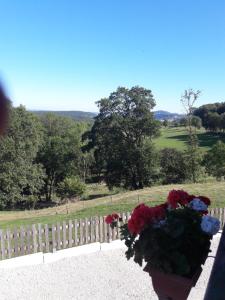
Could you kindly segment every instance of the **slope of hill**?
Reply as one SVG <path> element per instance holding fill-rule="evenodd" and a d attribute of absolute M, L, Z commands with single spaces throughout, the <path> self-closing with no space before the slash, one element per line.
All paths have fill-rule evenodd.
<path fill-rule="evenodd" d="M 98 113 L 79 111 L 60 111 L 36 110 L 38 111 L 34 110 L 32 112 L 38 115 L 43 115 L 49 113 L 53 113 L 61 116 L 68 117 L 69 117 L 75 120 L 82 121 L 88 121 L 93 120 L 93 119 L 97 114 Z M 167 111 L 160 110 L 158 111 L 154 111 L 154 117 L 158 120 L 174 120 L 182 118 L 184 116 L 181 114 L 175 113 L 171 113 Z"/>
<path fill-rule="evenodd" d="M 43 115 L 48 113 L 52 113 L 56 114 L 60 116 L 68 117 L 78 121 L 89 121 L 93 120 L 93 118 L 98 114 L 96 113 L 91 112 L 77 111 L 56 111 L 44 110 L 40 110 L 36 111 L 34 110 L 30 112 L 32 112 L 35 114 L 39 115 Z"/>
<path fill-rule="evenodd" d="M 191 194 L 202 195 L 207 195 L 212 201 L 212 207 L 224 207 L 225 203 L 225 188 L 224 181 L 219 182 L 214 180 L 212 181 L 194 184 L 178 184 L 158 186 L 154 186 L 140 190 L 123 192 L 110 196 L 110 192 L 105 185 L 104 188 L 104 193 L 109 195 L 90 200 L 80 201 L 63 205 L 43 209 L 39 209 L 27 211 L 0 211 L 0 228 L 2 229 L 16 226 L 41 223 L 44 224 L 50 224 L 64 221 L 72 219 L 76 219 L 94 216 L 104 216 L 113 212 L 125 212 L 133 210 L 135 206 L 141 203 L 145 203 L 149 205 L 153 205 L 164 202 L 170 189 L 183 189 Z M 103 191 L 102 185 L 96 185 L 96 189 L 91 191 L 96 195 L 99 195 L 98 188 Z"/>
<path fill-rule="evenodd" d="M 168 148 L 175 148 L 179 150 L 185 150 L 187 145 L 188 139 L 188 132 L 186 128 L 184 127 L 169 127 L 165 128 L 161 128 L 161 134 L 158 138 L 154 139 L 156 146 L 159 149 Z M 204 128 L 200 128 L 202 129 L 197 130 L 197 135 L 199 143 L 199 146 L 203 152 L 210 150 L 212 146 L 216 144 L 219 140 L 225 142 L 225 134 L 223 133 L 213 133 L 207 132 Z"/>
<path fill-rule="evenodd" d="M 184 115 L 176 113 L 171 113 L 167 111 L 161 110 L 157 110 L 159 111 L 154 111 L 154 115 L 157 120 L 171 120 L 169 121 L 181 119 Z"/>

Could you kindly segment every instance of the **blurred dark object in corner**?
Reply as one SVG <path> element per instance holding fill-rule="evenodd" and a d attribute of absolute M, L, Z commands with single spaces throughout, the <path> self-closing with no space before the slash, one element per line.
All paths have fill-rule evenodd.
<path fill-rule="evenodd" d="M 3 87 L 2 87 L 0 83 L 0 135 L 2 135 L 5 131 L 7 127 L 8 120 L 9 108 L 9 100 L 5 94 Z"/>

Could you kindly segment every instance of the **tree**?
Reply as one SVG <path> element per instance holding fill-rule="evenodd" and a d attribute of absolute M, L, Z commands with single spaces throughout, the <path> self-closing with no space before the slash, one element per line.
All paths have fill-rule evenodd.
<path fill-rule="evenodd" d="M 179 121 L 179 125 L 182 126 L 187 127 L 188 123 L 187 118 L 183 117 L 185 118 L 181 118 Z"/>
<path fill-rule="evenodd" d="M 223 177 L 225 177 L 225 143 L 218 141 L 208 152 L 205 156 L 204 159 L 204 164 L 206 168 L 206 170 L 210 175 L 214 176 L 218 179 L 220 179 Z"/>
<path fill-rule="evenodd" d="M 207 126 L 206 124 L 208 130 L 215 132 L 219 131 L 221 127 L 221 116 L 216 112 L 209 112 L 207 118 Z"/>
<path fill-rule="evenodd" d="M 168 127 L 169 123 L 168 120 L 163 120 L 163 125 L 164 127 Z"/>
<path fill-rule="evenodd" d="M 223 115 L 225 112 L 225 102 L 217 103 L 219 102 L 215 103 L 203 105 L 198 108 L 194 110 L 194 115 L 197 116 L 201 118 L 203 127 L 207 130 L 215 132 L 222 131 L 224 131 L 223 120 Z"/>
<path fill-rule="evenodd" d="M 185 90 L 184 94 L 181 98 L 181 102 L 186 112 L 187 124 L 188 136 L 189 134 L 188 144 L 186 152 L 186 161 L 187 163 L 186 168 L 187 172 L 189 175 L 191 180 L 195 183 L 201 171 L 201 153 L 199 149 L 198 142 L 198 138 L 196 134 L 196 128 L 193 128 L 192 123 L 194 109 L 194 105 L 201 93 L 198 89 L 195 93 L 195 91 L 191 89 L 187 90 Z"/>
<path fill-rule="evenodd" d="M 85 192 L 86 191 L 86 187 L 84 183 L 82 182 L 78 176 L 72 176 L 70 177 L 66 177 L 63 181 L 59 183 L 57 189 L 57 193 L 61 198 L 62 199 L 66 198 L 67 199 L 71 199 L 73 198 L 82 196 Z"/>
<path fill-rule="evenodd" d="M 225 131 L 225 113 L 222 113 L 221 116 L 221 130 Z"/>
<path fill-rule="evenodd" d="M 10 108 L 10 115 L 9 126 L 5 136 L 0 138 L 0 204 L 2 208 L 10 208 L 23 205 L 27 207 L 27 203 L 36 202 L 43 184 L 44 174 L 43 167 L 39 164 L 35 163 L 35 158 L 42 141 L 42 136 L 41 125 L 37 117 L 27 111 L 24 107 L 21 106 L 17 108 Z"/>
<path fill-rule="evenodd" d="M 101 174 L 109 187 L 118 186 L 123 186 L 127 188 L 134 189 L 143 188 L 143 186 L 151 184 L 154 179 L 156 163 L 154 147 L 151 140 L 158 134 L 160 125 L 154 118 L 151 111 L 155 105 L 155 102 L 151 91 L 140 87 L 134 87 L 130 89 L 119 87 L 115 92 L 111 93 L 109 97 L 101 100 L 97 102 L 100 111 L 91 130 L 85 136 L 89 141 L 84 150 L 94 149 L 94 155 L 99 174 Z"/>
<path fill-rule="evenodd" d="M 202 125 L 202 121 L 200 117 L 196 116 L 193 115 L 191 121 L 191 125 L 197 129 L 201 129 Z"/>
<path fill-rule="evenodd" d="M 8 118 L 9 108 L 11 104 L 9 100 L 5 94 L 5 93 L 0 83 L 0 135 L 3 134 L 6 128 L 7 122 L 8 122 Z"/>
<path fill-rule="evenodd" d="M 81 126 L 71 119 L 65 117 L 61 117 L 53 114 L 46 114 L 41 119 L 44 129 L 44 141 L 38 153 L 37 157 L 37 161 L 43 165 L 45 169 L 46 173 L 45 183 L 43 192 L 45 195 L 46 201 L 52 201 L 52 196 L 54 193 L 57 185 L 67 177 L 74 175 L 80 175 L 81 159 L 82 154 L 81 151 Z"/>
<path fill-rule="evenodd" d="M 166 148 L 161 151 L 161 157 L 160 162 L 162 179 L 164 184 L 181 183 L 185 181 L 186 177 L 186 166 L 183 153 L 182 152 L 172 148 Z"/>

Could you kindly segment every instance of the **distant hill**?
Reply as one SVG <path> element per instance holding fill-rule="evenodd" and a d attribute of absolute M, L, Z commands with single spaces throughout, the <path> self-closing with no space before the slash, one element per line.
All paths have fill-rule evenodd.
<path fill-rule="evenodd" d="M 79 111 L 56 111 L 40 110 L 36 110 L 38 111 L 33 110 L 32 112 L 38 115 L 43 115 L 49 113 L 53 113 L 61 116 L 68 117 L 78 121 L 93 121 L 93 119 L 97 114 L 98 113 Z M 171 113 L 167 111 L 159 110 L 153 112 L 156 119 L 161 121 L 166 120 L 174 120 L 182 118 L 184 116 L 181 114 L 175 113 Z"/>
<path fill-rule="evenodd" d="M 161 110 L 157 110 L 159 111 L 154 111 L 154 115 L 156 119 L 161 121 L 165 120 L 169 120 L 171 121 L 180 119 L 185 116 L 184 115 L 176 113 L 171 113 L 167 111 Z"/>
<path fill-rule="evenodd" d="M 38 115 L 43 115 L 48 113 L 52 113 L 56 114 L 60 116 L 68 117 L 78 121 L 89 121 L 93 120 L 93 118 L 98 114 L 96 113 L 91 112 L 77 111 L 57 111 L 39 110 L 37 111 L 35 110 L 30 111 Z"/>

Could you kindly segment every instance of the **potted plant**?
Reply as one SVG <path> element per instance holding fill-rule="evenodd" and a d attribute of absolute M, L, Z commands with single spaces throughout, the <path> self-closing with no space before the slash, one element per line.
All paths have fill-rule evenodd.
<path fill-rule="evenodd" d="M 208 207 L 210 204 L 210 199 L 206 197 L 190 195 L 186 192 L 182 190 L 171 190 L 168 196 L 166 203 L 152 207 L 142 204 L 138 205 L 133 211 L 127 223 L 119 226 L 121 220 L 117 214 L 113 214 L 106 217 L 105 221 L 113 227 L 120 226 L 122 240 L 124 240 L 127 247 L 126 255 L 127 259 L 133 257 L 135 262 L 142 266 L 143 262 L 147 263 L 143 269 L 151 276 L 154 289 L 160 299 L 169 299 L 180 300 L 187 299 L 191 289 L 196 283 L 202 271 L 201 267 L 205 262 L 210 251 L 210 247 L 212 236 L 217 233 L 220 227 L 219 220 L 208 215 Z"/>

